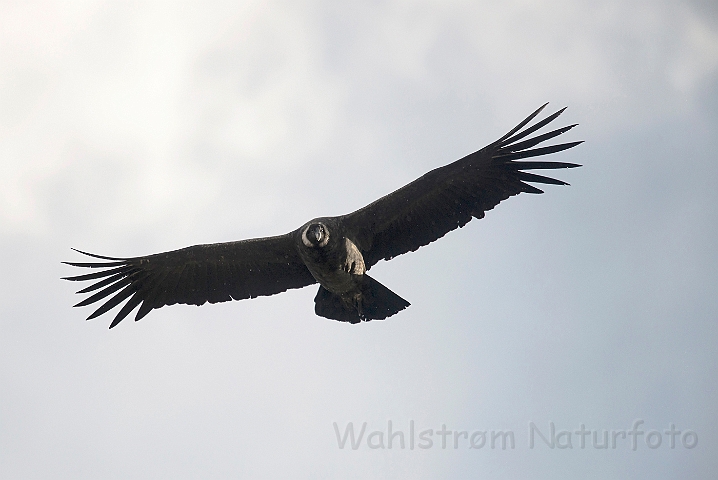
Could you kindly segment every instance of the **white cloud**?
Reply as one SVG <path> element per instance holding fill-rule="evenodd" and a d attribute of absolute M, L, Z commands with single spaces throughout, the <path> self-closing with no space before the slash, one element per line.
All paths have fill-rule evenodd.
<path fill-rule="evenodd" d="M 714 190 L 716 122 L 706 120 L 698 103 L 716 77 L 718 44 L 715 22 L 681 2 L 557 1 L 466 2 L 436 1 L 321 2 L 131 3 L 120 2 L 10 3 L 0 6 L 0 260 L 0 467 L 0 477 L 151 477 L 312 476 L 467 477 L 480 471 L 487 476 L 555 478 L 560 471 L 605 477 L 635 469 L 650 477 L 716 466 L 706 447 L 672 456 L 591 456 L 592 452 L 527 452 L 524 444 L 500 457 L 490 452 L 359 452 L 338 451 L 331 421 L 416 422 L 437 429 L 443 421 L 459 428 L 522 428 L 528 420 L 594 428 L 624 428 L 634 414 L 663 429 L 663 420 L 699 430 L 700 446 L 716 423 L 708 365 L 715 364 L 716 220 Z M 107 334 L 108 320 L 81 321 L 90 311 L 70 308 L 74 286 L 56 279 L 70 273 L 70 245 L 112 255 L 133 255 L 207 242 L 281 233 L 316 215 L 345 213 L 496 138 L 546 100 L 572 108 L 562 118 L 582 125 L 569 134 L 588 143 L 561 155 L 586 167 L 559 174 L 575 186 L 511 199 L 480 220 L 424 249 L 375 266 L 375 276 L 414 304 L 399 316 L 355 328 L 314 317 L 310 289 L 230 304 L 162 308 L 138 324 L 127 321 Z"/>

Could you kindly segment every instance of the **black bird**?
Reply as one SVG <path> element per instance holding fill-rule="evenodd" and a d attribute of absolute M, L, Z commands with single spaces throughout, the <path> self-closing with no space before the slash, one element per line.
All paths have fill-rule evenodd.
<path fill-rule="evenodd" d="M 365 273 L 381 259 L 387 260 L 433 242 L 452 230 L 463 226 L 473 218 L 481 218 L 501 201 L 522 192 L 539 194 L 543 191 L 525 182 L 566 185 L 563 181 L 527 172 L 524 170 L 569 168 L 581 166 L 573 163 L 516 160 L 559 152 L 578 145 L 580 141 L 536 148 L 532 147 L 566 132 L 576 125 L 571 125 L 523 140 L 558 117 L 565 108 L 528 127 L 529 123 L 544 109 L 546 103 L 504 136 L 480 150 L 450 164 L 433 170 L 416 180 L 361 209 L 343 216 L 318 218 L 285 235 L 225 243 L 193 246 L 173 251 L 140 257 L 116 258 L 78 252 L 107 261 L 90 263 L 62 262 L 72 266 L 104 269 L 97 272 L 64 278 L 73 281 L 100 280 L 76 293 L 99 291 L 74 306 L 88 305 L 115 294 L 89 316 L 88 320 L 103 314 L 129 298 L 110 324 L 111 329 L 139 305 L 135 320 L 139 320 L 153 309 L 178 303 L 198 305 L 265 296 L 320 283 L 314 302 L 316 315 L 351 323 L 387 318 L 410 306 L 408 302 Z"/>

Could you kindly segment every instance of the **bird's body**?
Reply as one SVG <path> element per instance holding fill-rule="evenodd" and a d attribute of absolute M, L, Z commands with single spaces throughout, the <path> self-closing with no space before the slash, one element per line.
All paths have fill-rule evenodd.
<path fill-rule="evenodd" d="M 367 269 L 362 253 L 351 238 L 351 233 L 344 230 L 341 223 L 335 218 L 318 218 L 307 223 L 295 232 L 296 244 L 300 257 L 316 281 L 321 285 L 315 300 L 315 310 L 318 315 L 355 324 L 362 320 L 383 319 L 409 306 L 408 302 L 397 295 L 366 274 Z"/>
<path fill-rule="evenodd" d="M 73 266 L 106 269 L 101 271 L 66 278 L 70 280 L 100 280 L 77 293 L 98 291 L 75 306 L 88 305 L 114 294 L 87 319 L 99 316 L 129 298 L 109 327 L 114 327 L 139 305 L 136 321 L 155 308 L 178 303 L 198 305 L 279 293 L 288 289 L 320 283 L 315 300 L 315 312 L 321 316 L 351 323 L 388 317 L 409 306 L 408 302 L 365 273 L 381 259 L 387 260 L 430 243 L 475 218 L 482 218 L 485 212 L 508 197 L 522 192 L 544 193 L 526 182 L 566 184 L 562 181 L 522 171 L 533 169 L 571 168 L 579 165 L 559 162 L 517 162 L 518 159 L 548 154 L 571 148 L 581 141 L 532 149 L 535 145 L 568 131 L 573 125 L 518 142 L 555 119 L 563 110 L 557 112 L 532 126 L 522 130 L 544 107 L 541 107 L 505 136 L 484 148 L 446 166 L 435 169 L 411 183 L 359 210 L 347 215 L 314 219 L 286 235 L 210 245 L 200 245 L 144 257 L 118 258 L 87 254 L 108 261 L 84 263 L 66 262 Z"/>
<path fill-rule="evenodd" d="M 340 294 L 346 293 L 356 290 L 357 284 L 356 276 L 361 276 L 367 271 L 361 253 L 351 239 L 329 218 L 318 218 L 307 223 L 297 231 L 299 234 L 296 243 L 299 255 L 315 279 L 326 288 L 335 293 Z M 316 225 L 320 227 L 325 233 L 326 244 L 320 241 L 313 243 L 307 239 L 307 231 Z"/>

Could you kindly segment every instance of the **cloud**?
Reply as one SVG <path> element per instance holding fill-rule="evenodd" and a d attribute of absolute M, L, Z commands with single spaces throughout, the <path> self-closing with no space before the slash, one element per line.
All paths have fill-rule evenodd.
<path fill-rule="evenodd" d="M 711 2 L 438 1 L 153 3 L 97 2 L 2 4 L 0 18 L 0 388 L 0 477 L 99 477 L 357 476 L 467 477 L 473 475 L 555 478 L 561 470 L 608 477 L 634 469 L 644 476 L 714 471 L 715 460 L 700 447 L 682 456 L 591 456 L 586 452 L 506 452 L 501 458 L 484 449 L 478 457 L 436 448 L 421 458 L 407 451 L 346 453 L 337 449 L 331 422 L 407 423 L 409 419 L 431 427 L 524 429 L 526 422 L 622 429 L 640 415 L 648 425 L 697 429 L 701 446 L 716 425 L 708 364 L 715 364 L 716 258 L 715 172 L 718 29 Z M 70 246 L 113 255 L 139 255 L 183 246 L 284 233 L 315 216 L 346 213 L 492 141 L 543 102 L 570 107 L 561 119 L 582 124 L 569 134 L 588 141 L 560 158 L 586 165 L 561 175 L 574 186 L 511 199 L 438 243 L 376 266 L 376 277 L 414 304 L 398 317 L 349 328 L 314 316 L 310 289 L 222 305 L 168 307 L 107 332 L 107 321 L 83 322 L 86 311 L 72 308 L 74 286 L 58 278 L 69 274 Z"/>

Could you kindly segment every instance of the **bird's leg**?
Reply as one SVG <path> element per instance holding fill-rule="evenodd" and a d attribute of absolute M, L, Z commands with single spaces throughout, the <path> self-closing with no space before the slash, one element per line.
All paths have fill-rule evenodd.
<path fill-rule="evenodd" d="M 354 297 L 354 302 L 353 302 L 359 316 L 362 320 L 365 320 L 365 317 L 363 313 L 362 296 L 361 294 L 356 294 Z"/>

